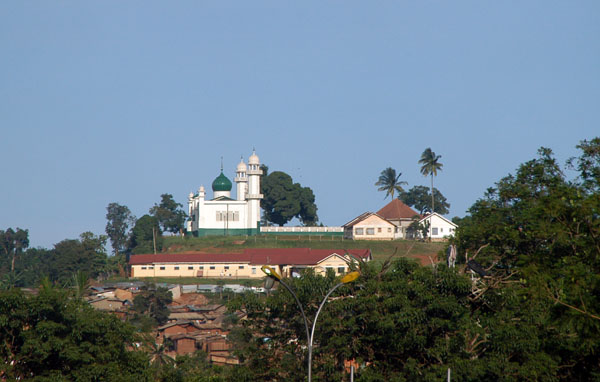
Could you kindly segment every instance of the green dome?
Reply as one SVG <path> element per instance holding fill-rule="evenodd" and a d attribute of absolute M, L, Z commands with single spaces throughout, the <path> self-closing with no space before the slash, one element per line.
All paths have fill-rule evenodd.
<path fill-rule="evenodd" d="M 212 186 L 212 190 L 215 191 L 231 191 L 232 187 L 232 183 L 221 171 L 221 174 L 213 181 Z"/>

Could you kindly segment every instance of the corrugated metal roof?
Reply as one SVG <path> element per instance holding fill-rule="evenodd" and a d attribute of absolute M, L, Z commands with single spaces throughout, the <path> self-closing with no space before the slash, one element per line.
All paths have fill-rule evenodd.
<path fill-rule="evenodd" d="M 129 264 L 133 265 L 170 263 L 249 263 L 252 265 L 315 265 L 330 256 L 336 254 L 343 257 L 347 253 L 362 259 L 370 259 L 370 250 L 366 249 L 362 250 L 347 250 L 341 249 L 337 250 L 327 249 L 295 248 L 255 248 L 251 249 L 246 249 L 244 253 L 232 254 L 199 253 L 171 254 L 153 254 L 131 255 Z"/>

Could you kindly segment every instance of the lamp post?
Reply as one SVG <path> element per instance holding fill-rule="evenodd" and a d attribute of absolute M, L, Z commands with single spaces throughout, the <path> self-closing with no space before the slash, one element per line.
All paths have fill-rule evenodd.
<path fill-rule="evenodd" d="M 318 308 L 314 318 L 311 331 L 309 331 L 309 323 L 301 303 L 293 290 L 283 281 L 281 276 L 272 268 L 269 266 L 265 265 L 260 268 L 269 278 L 268 280 L 277 281 L 287 289 L 294 298 L 299 308 L 303 318 L 305 327 L 308 347 L 308 382 L 312 382 L 312 358 L 313 338 L 318 317 L 329 296 L 338 288 L 343 285 L 354 281 L 359 277 L 360 273 L 355 271 L 347 274 L 341 279 L 339 283 L 332 287 L 327 293 Z"/>

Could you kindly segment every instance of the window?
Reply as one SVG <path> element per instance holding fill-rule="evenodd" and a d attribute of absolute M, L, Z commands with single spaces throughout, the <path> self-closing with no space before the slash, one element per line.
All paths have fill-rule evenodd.
<path fill-rule="evenodd" d="M 154 266 L 150 266 L 149 269 L 153 270 L 154 268 Z"/>
<path fill-rule="evenodd" d="M 174 269 L 175 270 L 179 270 L 180 267 L 179 266 L 175 266 Z"/>
<path fill-rule="evenodd" d="M 203 270 L 204 268 L 204 266 L 199 266 L 199 270 Z"/>
<path fill-rule="evenodd" d="M 165 270 L 165 266 L 160 266 L 159 270 L 160 269 L 161 270 Z"/>
<path fill-rule="evenodd" d="M 440 228 L 440 232 L 443 233 L 443 228 L 444 227 Z"/>
<path fill-rule="evenodd" d="M 241 265 L 240 264 L 239 269 L 244 269 L 244 267 L 245 266 Z"/>
<path fill-rule="evenodd" d="M 146 270 L 148 268 L 146 266 L 142 266 L 141 268 L 142 270 Z"/>
<path fill-rule="evenodd" d="M 229 266 L 224 266 L 225 271 L 226 270 L 229 270 Z"/>
<path fill-rule="evenodd" d="M 345 267 L 338 267 L 337 271 L 338 271 L 339 274 L 343 274 L 345 271 Z"/>
<path fill-rule="evenodd" d="M 252 270 L 252 274 L 256 274 L 256 268 L 253 267 Z"/>
<path fill-rule="evenodd" d="M 381 233 L 382 232 L 382 228 L 380 226 L 378 229 L 378 233 Z"/>
<path fill-rule="evenodd" d="M 195 268 L 192 266 L 188 266 L 188 270 L 192 270 Z"/>
<path fill-rule="evenodd" d="M 432 229 L 432 236 L 434 235 L 438 235 L 438 229 L 439 228 L 435 227 L 433 228 Z"/>
<path fill-rule="evenodd" d="M 363 235 L 363 228 L 356 228 L 355 230 L 355 234 L 358 235 Z"/>
<path fill-rule="evenodd" d="M 374 233 L 374 228 L 367 228 L 366 230 L 366 234 L 369 235 L 374 235 L 375 231 Z"/>
<path fill-rule="evenodd" d="M 210 270 L 215 270 L 215 266 L 210 266 Z"/>
<path fill-rule="evenodd" d="M 390 229 L 389 227 L 387 230 L 388 233 L 391 233 L 392 231 L 391 227 Z"/>

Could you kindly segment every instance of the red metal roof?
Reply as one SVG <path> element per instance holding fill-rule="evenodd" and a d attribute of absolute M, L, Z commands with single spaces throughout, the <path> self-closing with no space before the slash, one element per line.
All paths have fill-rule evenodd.
<path fill-rule="evenodd" d="M 389 203 L 377 212 L 377 214 L 384 218 L 389 220 L 404 219 L 412 219 L 415 215 L 419 215 L 418 213 L 398 199 L 394 199 Z"/>
<path fill-rule="evenodd" d="M 156 263 L 211 263 L 230 262 L 228 263 L 242 262 L 246 263 L 250 261 L 250 256 L 244 253 L 230 254 L 225 253 L 221 254 L 209 253 L 175 253 L 171 254 L 166 253 L 162 254 L 147 254 L 131 255 L 129 262 L 132 265 Z"/>
<path fill-rule="evenodd" d="M 348 253 L 357 258 L 371 260 L 371 253 L 369 249 L 357 250 L 342 250 L 299 248 L 255 248 L 253 249 L 246 249 L 244 253 L 230 254 L 199 253 L 171 254 L 148 254 L 132 255 L 129 261 L 130 265 L 136 265 L 156 263 L 247 263 L 255 265 L 262 265 L 266 264 L 279 265 L 315 265 L 333 254 L 337 254 L 341 256 Z"/>

